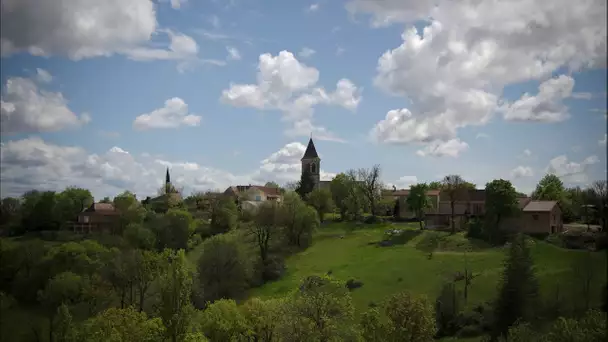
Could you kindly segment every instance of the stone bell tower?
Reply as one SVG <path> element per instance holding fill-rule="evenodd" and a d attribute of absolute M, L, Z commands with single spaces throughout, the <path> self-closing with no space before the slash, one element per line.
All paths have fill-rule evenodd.
<path fill-rule="evenodd" d="M 320 164 L 321 160 L 318 155 L 313 141 L 311 136 L 308 145 L 302 158 L 301 159 L 302 171 L 301 169 L 302 175 L 307 169 L 310 173 L 314 183 L 314 188 L 318 188 L 320 180 Z"/>

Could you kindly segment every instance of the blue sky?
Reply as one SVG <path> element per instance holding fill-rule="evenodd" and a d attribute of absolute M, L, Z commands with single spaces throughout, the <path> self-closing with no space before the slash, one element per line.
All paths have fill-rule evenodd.
<path fill-rule="evenodd" d="M 421 181 L 433 181 L 453 172 L 480 186 L 495 178 L 510 179 L 521 191 L 529 192 L 547 171 L 559 175 L 567 185 L 583 185 L 606 177 L 606 1 L 586 0 L 576 4 L 566 1 L 536 2 L 513 0 L 509 4 L 437 1 L 437 8 L 424 1 L 302 1 L 220 0 L 158 1 L 31 0 L 2 4 L 2 196 L 15 195 L 32 188 L 58 190 L 69 185 L 89 187 L 97 198 L 129 189 L 140 196 L 153 195 L 162 182 L 165 168 L 170 166 L 174 181 L 186 192 L 222 188 L 237 183 L 289 182 L 298 179 L 300 157 L 311 133 L 321 157 L 324 179 L 345 170 L 381 164 L 384 182 L 402 187 Z"/>

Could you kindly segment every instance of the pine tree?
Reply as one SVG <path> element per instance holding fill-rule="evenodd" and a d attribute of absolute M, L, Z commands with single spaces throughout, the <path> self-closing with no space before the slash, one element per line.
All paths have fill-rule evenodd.
<path fill-rule="evenodd" d="M 518 234 L 512 239 L 505 264 L 502 282 L 495 305 L 495 324 L 493 333 L 493 337 L 506 334 L 510 326 L 518 320 L 529 321 L 533 318 L 536 301 L 539 292 L 538 283 L 534 273 L 534 265 L 524 235 Z"/>
<path fill-rule="evenodd" d="M 314 190 L 315 183 L 309 170 L 306 169 L 302 172 L 300 181 L 298 183 L 297 187 L 295 191 L 299 194 L 302 199 L 305 199 L 308 194 Z"/>

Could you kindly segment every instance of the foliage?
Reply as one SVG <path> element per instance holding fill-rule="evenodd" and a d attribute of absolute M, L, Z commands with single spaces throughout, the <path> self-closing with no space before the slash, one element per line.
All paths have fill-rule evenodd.
<path fill-rule="evenodd" d="M 493 334 L 494 336 L 505 335 L 509 327 L 518 320 L 529 321 L 533 319 L 535 312 L 539 290 L 538 283 L 535 275 L 533 262 L 531 258 L 530 251 L 525 238 L 522 234 L 518 234 L 511 241 L 507 256 L 505 263 L 502 282 L 495 305 L 495 324 Z"/>
<path fill-rule="evenodd" d="M 235 228 L 237 223 L 238 212 L 237 207 L 233 200 L 227 197 L 223 197 L 213 202 L 211 206 L 211 223 L 210 228 L 212 234 L 226 233 Z"/>
<path fill-rule="evenodd" d="M 361 180 L 360 187 L 365 198 L 370 206 L 372 216 L 378 215 L 377 210 L 377 204 L 381 197 L 381 189 L 384 187 L 380 179 L 381 172 L 380 165 L 376 164 L 370 169 L 358 169 L 358 178 Z"/>
<path fill-rule="evenodd" d="M 330 184 L 330 189 L 332 196 L 333 202 L 339 211 L 342 219 L 344 219 L 346 215 L 348 208 L 348 204 L 347 199 L 349 195 L 349 191 L 350 181 L 347 175 L 343 173 L 338 173 L 332 180 Z"/>
<path fill-rule="evenodd" d="M 203 251 L 197 263 L 198 275 L 198 281 L 203 298 L 203 302 L 212 301 L 223 298 L 240 298 L 248 287 L 252 274 L 252 264 L 250 260 L 243 249 L 243 246 L 232 237 L 223 235 L 218 235 L 205 240 L 202 247 Z"/>
<path fill-rule="evenodd" d="M 272 202 L 265 203 L 258 209 L 252 222 L 245 224 L 249 234 L 253 237 L 254 243 L 259 251 L 260 261 L 262 268 L 262 275 L 263 281 L 273 277 L 266 273 L 269 257 L 271 243 L 278 239 L 280 236 L 280 225 L 279 217 L 280 213 L 279 204 Z"/>
<path fill-rule="evenodd" d="M 78 332 L 78 335 L 84 340 L 92 342 L 120 342 L 124 341 L 137 342 L 154 342 L 162 340 L 165 333 L 165 329 L 160 318 L 148 318 L 145 312 L 139 312 L 132 307 L 128 307 L 123 309 L 115 308 L 110 308 L 84 322 Z"/>
<path fill-rule="evenodd" d="M 519 209 L 516 190 L 512 185 L 510 181 L 500 179 L 494 180 L 486 184 L 486 210 L 486 216 L 488 221 L 493 223 L 488 225 L 486 232 L 490 241 L 497 241 L 501 227 L 500 224 L 504 218 L 508 218 L 517 214 Z"/>
<path fill-rule="evenodd" d="M 286 193 L 281 206 L 280 221 L 283 228 L 283 235 L 288 246 L 301 248 L 309 246 L 312 240 L 312 232 L 319 227 L 319 219 L 316 210 L 309 206 L 294 193 Z"/>
<path fill-rule="evenodd" d="M 385 341 L 387 336 L 386 335 L 388 328 L 386 323 L 382 319 L 380 312 L 378 308 L 373 307 L 368 309 L 362 313 L 360 321 L 361 330 L 361 334 L 365 342 L 366 341 Z"/>
<path fill-rule="evenodd" d="M 290 340 L 318 340 L 322 341 L 335 340 L 348 340 L 357 335 L 353 325 L 354 315 L 354 310 L 349 292 L 341 282 L 332 279 L 327 276 L 323 277 L 311 276 L 303 280 L 298 291 L 296 291 L 286 300 L 284 317 L 287 324 L 282 324 L 280 333 L 283 338 L 289 337 Z"/>
<path fill-rule="evenodd" d="M 123 234 L 124 237 L 132 248 L 150 250 L 156 247 L 156 235 L 151 230 L 146 228 L 141 224 L 136 223 L 132 223 L 127 225 L 125 230 Z"/>
<path fill-rule="evenodd" d="M 462 309 L 462 304 L 460 300 L 460 295 L 457 290 L 454 282 L 446 282 L 443 286 L 435 304 L 435 313 L 436 323 L 438 330 L 438 336 L 452 335 L 456 332 L 454 322 Z"/>
<path fill-rule="evenodd" d="M 461 176 L 457 175 L 448 175 L 444 177 L 442 182 L 442 186 L 441 190 L 446 192 L 449 199 L 451 211 L 451 219 L 450 221 L 452 234 L 454 234 L 456 229 L 455 225 L 454 216 L 455 210 L 454 206 L 456 201 L 464 198 L 464 193 L 467 188 L 466 183 Z"/>
<path fill-rule="evenodd" d="M 558 201 L 564 201 L 564 191 L 565 191 L 563 183 L 556 175 L 552 174 L 547 174 L 540 180 L 535 189 L 532 196 L 535 200 Z"/>
<path fill-rule="evenodd" d="M 228 299 L 220 299 L 212 303 L 210 303 L 201 316 L 201 329 L 205 336 L 212 341 L 237 341 L 249 335 L 249 328 L 245 318 L 234 300 Z"/>
<path fill-rule="evenodd" d="M 113 202 L 116 209 L 120 214 L 120 225 L 121 233 L 129 224 L 136 223 L 142 223 L 145 215 L 145 210 L 134 194 L 128 191 L 125 191 L 114 198 Z"/>
<path fill-rule="evenodd" d="M 186 249 L 188 246 L 188 240 L 193 233 L 195 228 L 195 222 L 190 213 L 184 210 L 176 209 L 171 209 L 164 215 L 157 217 L 153 228 L 155 231 L 157 238 L 157 245 L 159 249 L 170 248 L 175 250 L 182 249 Z"/>
<path fill-rule="evenodd" d="M 302 172 L 300 180 L 297 185 L 295 191 L 302 199 L 306 199 L 309 194 L 313 191 L 315 186 L 315 182 L 313 176 L 310 171 L 306 168 Z"/>
<path fill-rule="evenodd" d="M 270 342 L 277 339 L 276 338 L 279 325 L 281 323 L 284 300 L 278 299 L 262 300 L 258 298 L 252 298 L 243 304 L 240 308 L 249 328 L 248 334 L 253 340 L 263 342 Z"/>
<path fill-rule="evenodd" d="M 414 342 L 431 341 L 436 331 L 432 307 L 428 302 L 425 297 L 417 297 L 406 291 L 402 291 L 390 297 L 387 301 L 385 307 L 385 313 L 389 320 L 387 335 L 389 341 L 410 341 Z"/>
<path fill-rule="evenodd" d="M 535 341 L 544 342 L 592 341 L 599 341 L 606 340 L 608 336 L 606 328 L 606 323 L 607 319 L 606 314 L 595 310 L 590 310 L 584 316 L 577 318 L 568 318 L 560 317 L 555 321 L 551 325 L 546 331 L 535 331 L 529 323 L 519 322 L 510 328 L 508 332 L 508 339 L 503 337 L 500 341 L 519 342 Z"/>
<path fill-rule="evenodd" d="M 424 210 L 431 206 L 430 201 L 427 195 L 428 186 L 424 183 L 420 183 L 410 187 L 410 191 L 406 200 L 406 202 L 409 208 L 414 211 L 415 214 L 419 221 L 421 231 L 423 228 L 423 222 Z"/>
<path fill-rule="evenodd" d="M 160 276 L 160 287 L 159 292 L 160 298 L 159 311 L 159 315 L 166 329 L 166 335 L 172 342 L 183 341 L 187 335 L 192 324 L 192 318 L 194 313 L 194 309 L 190 301 L 192 285 L 192 277 L 189 269 L 187 263 L 184 250 L 180 250 L 169 255 L 169 264 L 165 272 Z"/>
<path fill-rule="evenodd" d="M 325 214 L 333 210 L 333 206 L 332 195 L 330 191 L 326 189 L 317 188 L 312 191 L 308 196 L 307 201 L 317 212 L 320 220 L 322 222 Z"/>

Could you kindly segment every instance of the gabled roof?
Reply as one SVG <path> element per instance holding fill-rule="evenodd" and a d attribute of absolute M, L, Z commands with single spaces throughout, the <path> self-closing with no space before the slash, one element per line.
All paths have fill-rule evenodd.
<path fill-rule="evenodd" d="M 301 160 L 308 159 L 319 158 L 314 144 L 312 138 L 309 139 L 308 145 L 302 158 L 301 159 Z"/>
<path fill-rule="evenodd" d="M 280 190 L 279 188 L 269 187 L 257 185 L 239 185 L 235 186 L 232 186 L 228 187 L 224 193 L 224 194 L 228 194 L 232 192 L 237 195 L 242 192 L 245 192 L 252 188 L 258 189 L 259 190 L 270 196 L 279 196 L 281 195 Z"/>
<path fill-rule="evenodd" d="M 382 190 L 382 196 L 386 196 L 387 197 L 392 196 L 405 197 L 409 196 L 410 190 L 408 189 L 402 189 L 396 190 L 384 189 L 386 190 Z M 440 192 L 439 190 L 432 190 L 432 189 L 426 191 L 426 195 L 429 196 L 437 196 L 441 193 Z"/>
<path fill-rule="evenodd" d="M 557 201 L 531 201 L 524 207 L 523 211 L 526 212 L 550 212 L 557 205 Z"/>
<path fill-rule="evenodd" d="M 117 210 L 115 208 L 112 203 L 93 203 L 92 205 L 82 211 L 85 213 L 89 213 L 94 212 L 105 214 L 117 214 Z"/>

